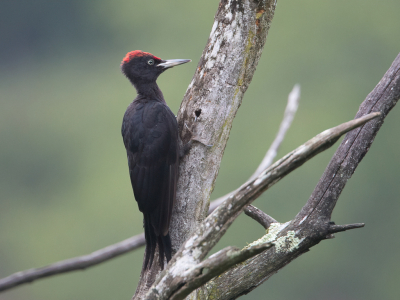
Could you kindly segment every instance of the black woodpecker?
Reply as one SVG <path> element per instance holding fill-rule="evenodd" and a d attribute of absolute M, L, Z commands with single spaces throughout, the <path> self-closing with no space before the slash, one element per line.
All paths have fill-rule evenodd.
<path fill-rule="evenodd" d="M 172 251 L 169 231 L 172 209 L 175 202 L 179 160 L 178 125 L 174 115 L 167 105 L 162 93 L 156 82 L 159 75 L 168 68 L 192 61 L 187 59 L 163 60 L 147 52 L 137 50 L 127 53 L 121 64 L 122 73 L 127 77 L 137 90 L 137 96 L 127 109 L 124 116 L 122 126 L 122 135 L 127 154 L 130 178 L 135 198 L 138 204 L 139 210 L 143 213 L 146 244 L 144 270 L 152 265 L 156 248 L 158 245 L 159 253 L 159 263 L 162 270 L 165 256 L 167 263 L 171 258 Z"/>

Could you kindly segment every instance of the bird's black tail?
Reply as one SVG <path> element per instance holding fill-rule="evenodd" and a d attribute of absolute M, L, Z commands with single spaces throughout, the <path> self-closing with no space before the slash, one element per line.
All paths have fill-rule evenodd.
<path fill-rule="evenodd" d="M 171 241 L 169 233 L 165 236 L 161 235 L 157 236 L 154 229 L 152 225 L 150 216 L 145 214 L 144 217 L 144 224 L 146 244 L 145 256 L 144 265 L 144 270 L 150 268 L 153 262 L 156 249 L 157 245 L 159 250 L 159 264 L 162 271 L 164 267 L 164 257 L 166 258 L 168 263 L 170 261 L 172 254 L 172 250 Z"/>

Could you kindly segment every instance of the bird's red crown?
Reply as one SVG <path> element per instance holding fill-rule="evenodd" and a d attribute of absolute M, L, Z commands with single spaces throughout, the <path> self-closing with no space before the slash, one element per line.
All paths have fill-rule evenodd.
<path fill-rule="evenodd" d="M 161 60 L 161 59 L 157 57 L 150 53 L 141 51 L 142 50 L 137 50 L 129 52 L 128 52 L 124 58 L 122 62 L 123 63 L 127 63 L 132 60 L 132 59 L 136 57 L 149 56 L 153 57 L 154 59 Z"/>

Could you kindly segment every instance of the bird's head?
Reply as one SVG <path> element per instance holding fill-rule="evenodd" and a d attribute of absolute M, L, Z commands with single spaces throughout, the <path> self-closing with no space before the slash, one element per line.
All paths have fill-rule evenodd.
<path fill-rule="evenodd" d="M 158 77 L 162 72 L 171 67 L 192 61 L 188 59 L 183 59 L 163 60 L 160 58 L 155 56 L 150 53 L 139 50 L 128 52 L 121 63 L 121 70 L 125 75 L 134 85 L 142 83 L 146 83 L 155 82 Z"/>

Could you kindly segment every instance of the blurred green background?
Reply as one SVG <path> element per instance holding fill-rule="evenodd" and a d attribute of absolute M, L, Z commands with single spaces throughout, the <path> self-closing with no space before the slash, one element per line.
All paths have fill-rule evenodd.
<path fill-rule="evenodd" d="M 142 219 L 132 195 L 120 127 L 125 109 L 135 96 L 135 90 L 120 72 L 119 65 L 126 52 L 136 49 L 148 51 L 162 58 L 191 58 L 193 63 L 169 71 L 160 77 L 159 84 L 173 112 L 177 112 L 183 95 L 191 79 L 210 31 L 219 1 L 104 1 L 5 0 L 0 2 L 0 278 L 24 269 L 42 266 L 60 260 L 88 253 L 142 232 Z M 277 132 L 289 92 L 296 82 L 302 86 L 300 109 L 278 155 L 282 156 L 321 131 L 353 118 L 359 105 L 378 82 L 400 50 L 400 1 L 289 1 L 279 1 L 264 52 L 250 87 L 235 120 L 212 199 L 222 195 L 243 183 L 255 170 Z M 365 222 L 366 228 L 338 234 L 335 239 L 322 242 L 242 299 L 400 299 L 400 243 L 396 231 L 400 209 L 399 192 L 400 111 L 397 107 L 391 112 L 369 152 L 342 194 L 332 218 L 337 224 Z M 130 299 L 137 285 L 144 248 L 84 271 L 44 279 L 0 294 L 0 300 Z M 338 144 L 285 178 L 254 203 L 281 222 L 291 220 L 307 200 Z M 230 245 L 243 246 L 261 236 L 264 229 L 249 218 L 241 216 L 214 250 Z"/>

